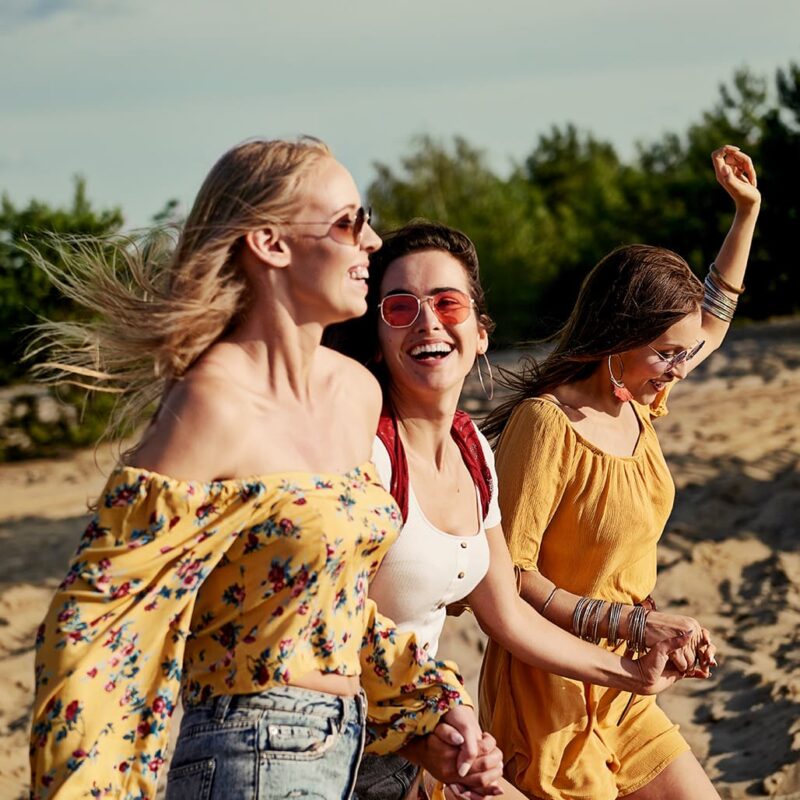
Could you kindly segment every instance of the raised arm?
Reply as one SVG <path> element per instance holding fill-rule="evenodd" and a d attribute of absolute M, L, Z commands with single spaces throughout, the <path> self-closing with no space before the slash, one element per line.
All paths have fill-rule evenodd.
<path fill-rule="evenodd" d="M 751 159 L 736 146 L 726 145 L 713 152 L 711 157 L 717 180 L 733 200 L 735 207 L 734 219 L 718 254 L 706 284 L 706 299 L 704 303 L 702 324 L 706 345 L 688 367 L 693 369 L 720 346 L 729 328 L 734 305 L 744 287 L 745 274 L 756 222 L 760 209 L 761 195 L 757 188 L 757 175 Z"/>

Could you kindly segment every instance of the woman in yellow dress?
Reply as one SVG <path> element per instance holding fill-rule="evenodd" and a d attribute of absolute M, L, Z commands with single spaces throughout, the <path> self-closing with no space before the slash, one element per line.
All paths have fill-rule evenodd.
<path fill-rule="evenodd" d="M 736 147 L 724 146 L 712 155 L 717 180 L 734 200 L 736 212 L 732 226 L 703 286 L 680 256 L 661 248 L 638 245 L 620 248 L 603 259 L 586 278 L 572 314 L 556 338 L 553 353 L 512 380 L 513 395 L 490 416 L 483 431 L 499 441 L 496 458 L 504 532 L 521 580 L 521 595 L 549 619 L 572 633 L 620 652 L 647 649 L 658 641 L 699 624 L 690 618 L 656 611 L 649 600 L 656 578 L 656 544 L 672 508 L 674 487 L 651 420 L 665 414 L 668 391 L 723 342 L 740 292 L 760 202 L 752 161 Z M 529 797 L 553 800 L 611 800 L 618 797 L 679 800 L 718 800 L 717 793 L 681 735 L 651 697 L 638 696 L 564 678 L 525 664 L 494 641 L 485 654 L 480 686 L 480 717 L 504 752 L 506 777 Z"/>
<path fill-rule="evenodd" d="M 256 141 L 240 144 L 221 157 L 204 182 L 173 253 L 165 256 L 153 242 L 62 242 L 65 269 L 37 260 L 59 287 L 98 316 L 87 325 L 45 324 L 40 339 L 58 379 L 75 381 L 129 397 L 127 422 L 154 400 L 159 406 L 142 438 L 112 475 L 39 631 L 31 746 L 32 798 L 73 797 L 154 798 L 160 769 L 165 762 L 168 728 L 182 684 L 185 711 L 167 786 L 167 798 L 284 797 L 294 793 L 339 800 L 350 795 L 365 737 L 377 753 L 403 747 L 412 736 L 436 731 L 463 748 L 441 769 L 449 779 L 467 772 L 477 753 L 481 734 L 453 666 L 429 658 L 410 635 L 400 634 L 367 597 L 368 583 L 399 528 L 397 508 L 368 461 L 381 403 L 379 387 L 366 369 L 319 345 L 324 326 L 364 313 L 369 254 L 380 247 L 351 176 L 320 141 Z M 362 686 L 371 700 L 368 720 Z"/>

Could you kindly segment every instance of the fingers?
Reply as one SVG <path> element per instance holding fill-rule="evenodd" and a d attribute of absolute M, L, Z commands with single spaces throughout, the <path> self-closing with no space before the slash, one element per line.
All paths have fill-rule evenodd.
<path fill-rule="evenodd" d="M 669 659 L 679 672 L 685 673 L 694 668 L 696 662 L 695 649 L 690 646 L 686 646 L 669 654 Z"/>
<path fill-rule="evenodd" d="M 503 768 L 503 762 L 502 753 L 497 746 L 496 741 L 489 733 L 483 733 L 480 743 L 480 753 L 473 763 L 468 776 L 462 776 L 458 784 L 460 796 L 466 798 L 471 798 L 481 796 L 491 796 L 502 793 L 498 783 L 502 776 Z"/>
<path fill-rule="evenodd" d="M 462 705 L 453 709 L 443 717 L 443 721 L 454 728 L 463 738 L 463 742 L 460 747 L 457 759 L 457 773 L 462 777 L 468 773 L 479 752 L 479 743 L 482 737 L 482 733 L 474 712 L 471 708 Z"/>
<path fill-rule="evenodd" d="M 757 178 L 756 171 L 751 158 L 734 145 L 725 145 L 712 153 L 712 162 L 714 166 L 717 179 L 721 184 L 736 187 L 736 181 L 742 181 L 756 188 L 757 184 Z"/>
<path fill-rule="evenodd" d="M 464 742 L 464 737 L 456 728 L 444 722 L 440 722 L 432 733 L 443 742 L 454 747 L 460 747 Z"/>

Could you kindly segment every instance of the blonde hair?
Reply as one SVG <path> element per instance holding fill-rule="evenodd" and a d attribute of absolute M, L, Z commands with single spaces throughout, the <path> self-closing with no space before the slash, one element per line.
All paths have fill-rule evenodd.
<path fill-rule="evenodd" d="M 177 240 L 169 230 L 159 229 L 110 238 L 49 237 L 47 243 L 59 256 L 51 261 L 43 250 L 28 244 L 25 251 L 64 295 L 92 314 L 89 322 L 45 321 L 35 327 L 36 334 L 27 356 L 46 359 L 32 368 L 36 376 L 44 382 L 75 385 L 94 391 L 119 394 L 120 400 L 106 433 L 118 433 L 139 421 L 172 381 L 179 379 L 209 346 L 227 332 L 245 310 L 249 293 L 244 272 L 236 264 L 236 252 L 243 234 L 266 224 L 278 224 L 297 208 L 298 187 L 318 160 L 332 155 L 326 144 L 307 136 L 296 141 L 250 140 L 231 149 L 216 162 L 203 183 Z"/>

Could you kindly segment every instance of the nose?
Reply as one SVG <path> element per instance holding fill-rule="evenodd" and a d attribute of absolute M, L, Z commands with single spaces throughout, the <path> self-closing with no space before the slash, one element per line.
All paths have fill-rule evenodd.
<path fill-rule="evenodd" d="M 378 234 L 374 230 L 369 223 L 365 223 L 362 233 L 361 244 L 361 248 L 370 254 L 380 249 L 382 245 L 382 240 Z"/>
<path fill-rule="evenodd" d="M 680 380 L 684 379 L 688 373 L 689 367 L 688 361 L 684 360 L 682 363 L 673 365 L 666 374 L 674 377 Z"/>
<path fill-rule="evenodd" d="M 415 326 L 417 330 L 427 330 L 440 328 L 441 324 L 437 316 L 434 311 L 432 297 L 427 297 L 420 300 L 420 307 L 418 316 L 415 322 Z"/>

